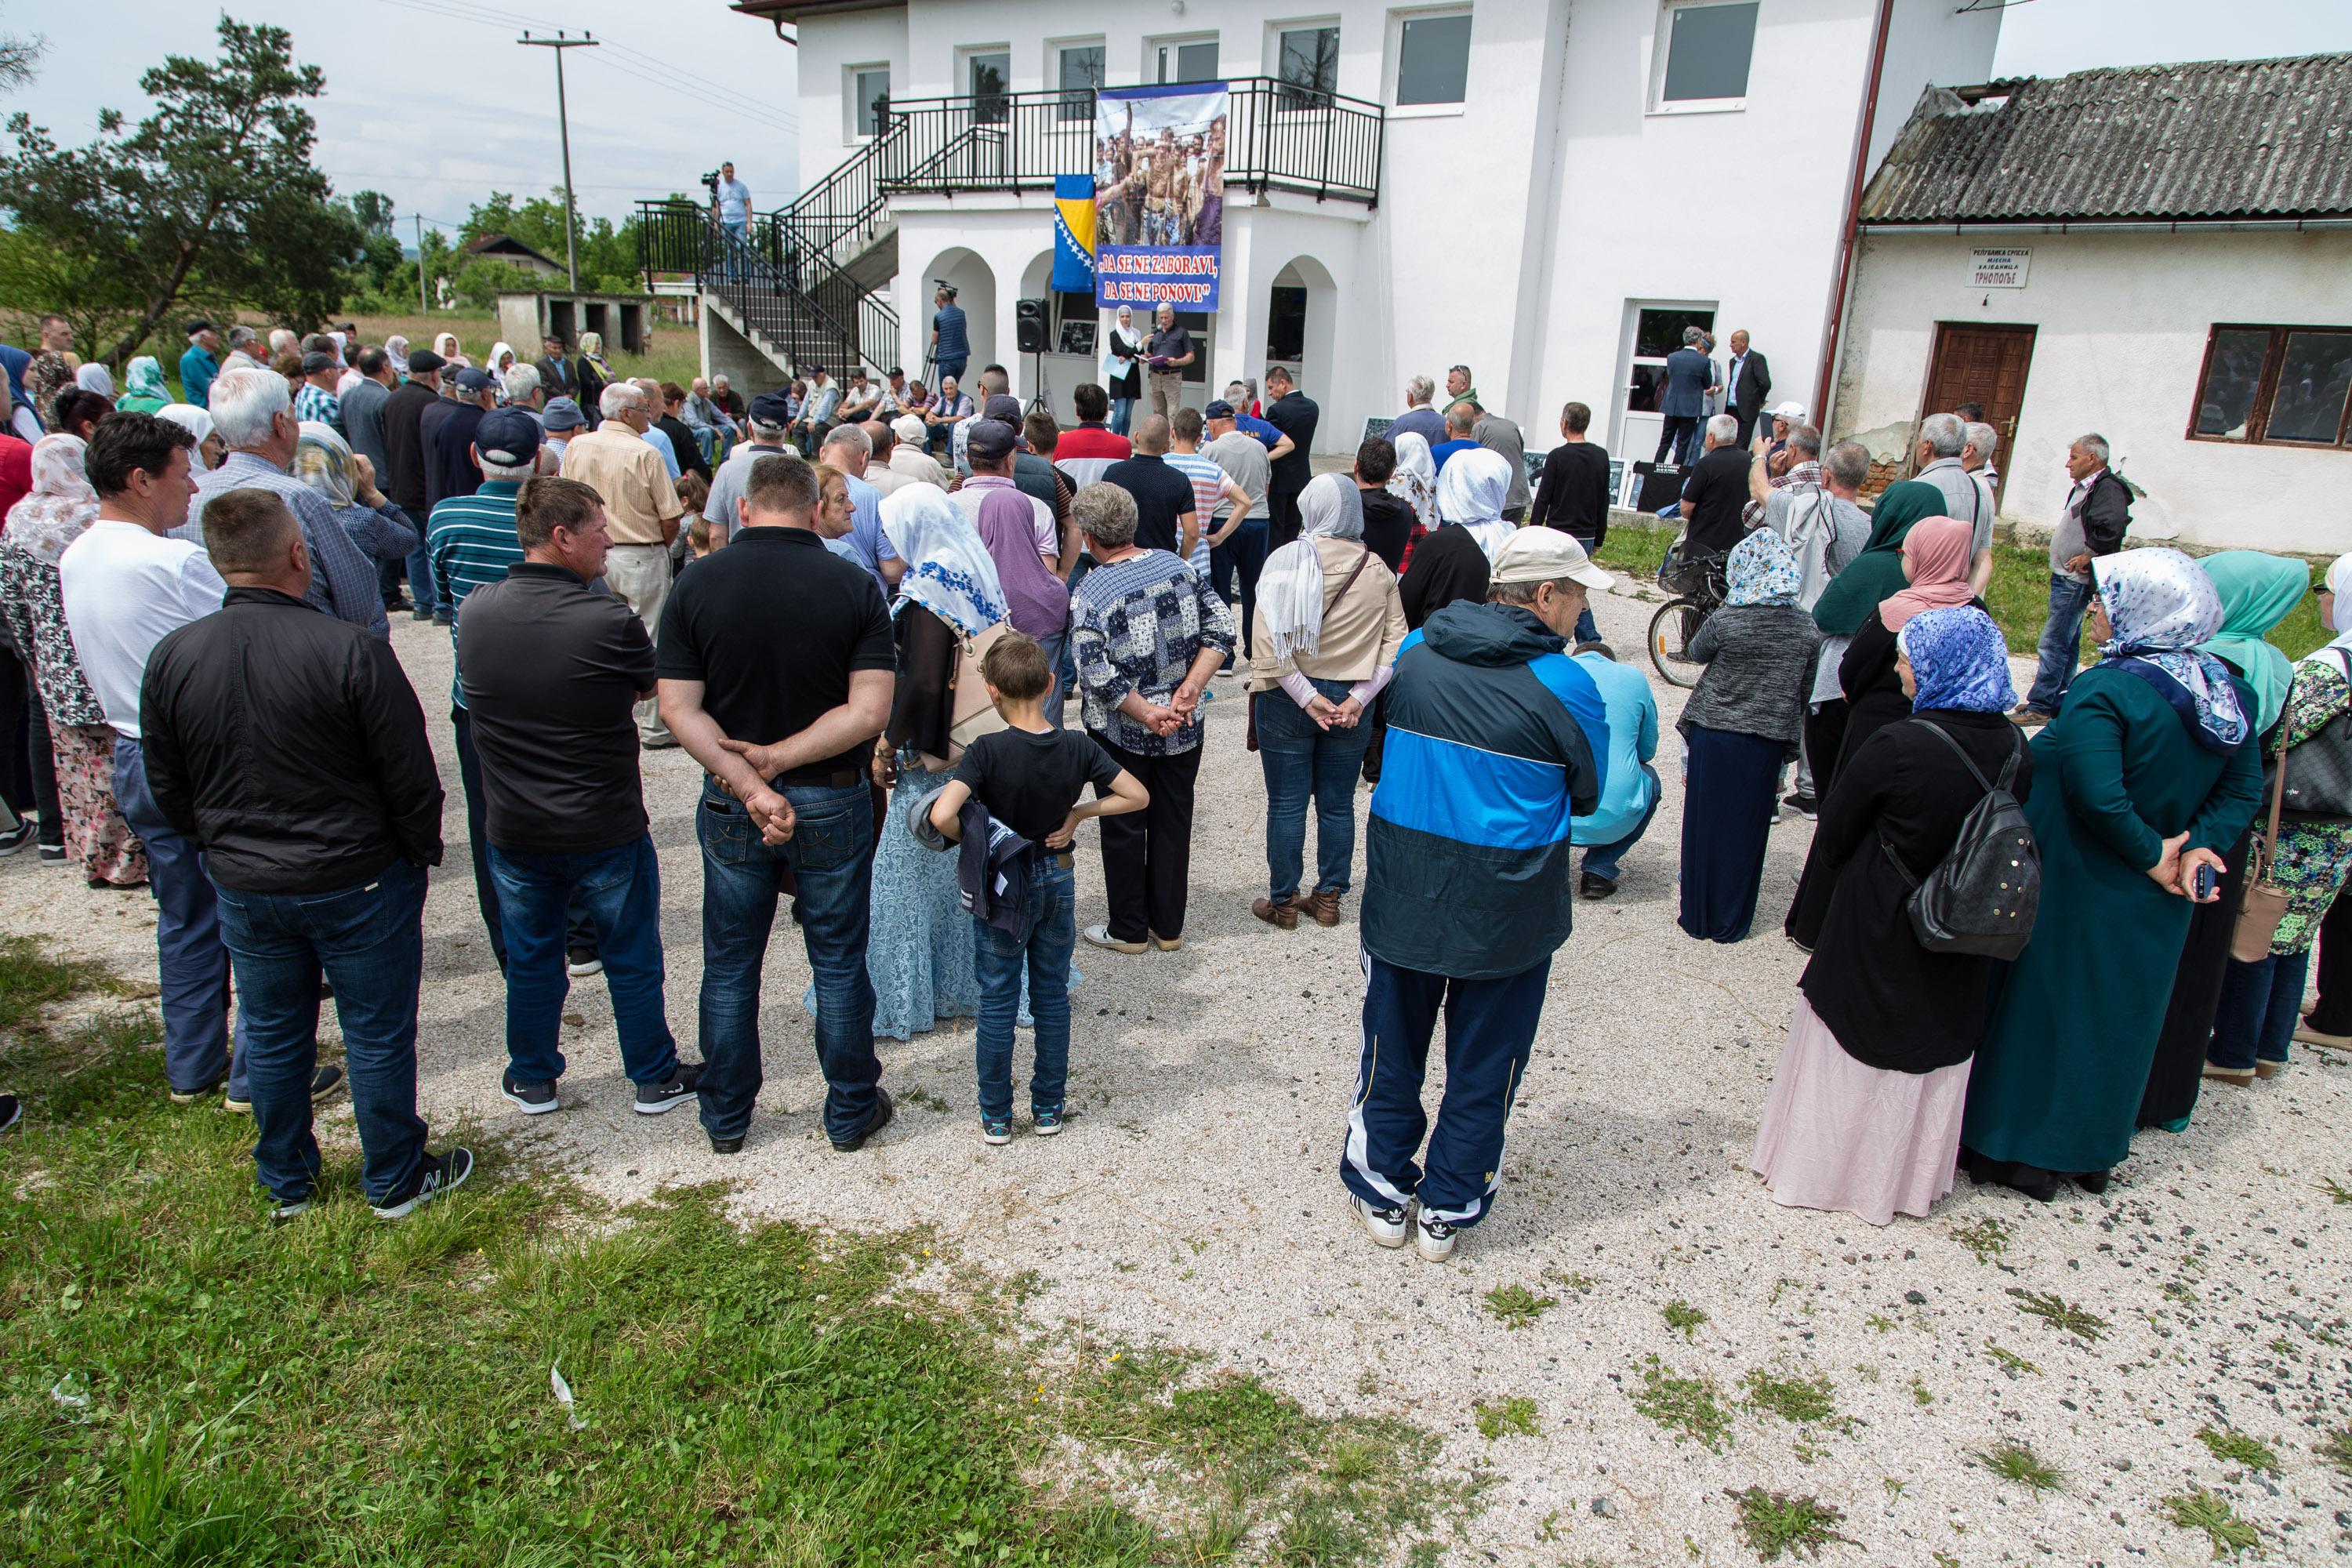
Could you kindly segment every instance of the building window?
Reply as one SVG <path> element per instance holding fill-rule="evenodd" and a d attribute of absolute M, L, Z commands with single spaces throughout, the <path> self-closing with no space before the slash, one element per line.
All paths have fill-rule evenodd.
<path fill-rule="evenodd" d="M 1010 117 L 1010 55 L 1006 51 L 976 52 L 967 57 L 968 71 L 974 121 L 982 124 L 1003 123 Z"/>
<path fill-rule="evenodd" d="M 1062 95 L 1056 109 L 1056 119 L 1063 121 L 1091 121 L 1095 115 L 1094 93 L 1105 84 L 1105 47 L 1098 43 L 1061 47 L 1057 52 L 1057 87 Z"/>
<path fill-rule="evenodd" d="M 1163 43 L 1154 47 L 1155 81 L 1160 85 L 1213 81 L 1219 79 L 1219 45 L 1216 39 L 1201 41 Z"/>
<path fill-rule="evenodd" d="M 1277 75 L 1281 84 L 1276 105 L 1284 109 L 1328 108 L 1331 95 L 1336 89 L 1339 52 L 1339 28 L 1335 26 L 1286 30 L 1279 33 Z"/>
<path fill-rule="evenodd" d="M 861 139 L 877 135 L 887 122 L 889 93 L 889 72 L 887 66 L 854 68 L 851 73 L 852 98 L 855 116 L 855 134 Z"/>
<path fill-rule="evenodd" d="M 1695 0 L 1685 4 L 1670 4 L 1664 18 L 1664 65 L 1659 100 L 1662 106 L 1729 102 L 1744 99 L 1747 93 L 1759 5 L 1756 0 Z"/>
<path fill-rule="evenodd" d="M 1628 413 L 1655 413 L 1664 389 L 1666 356 L 1684 346 L 1683 334 L 1688 326 L 1712 332 L 1715 311 L 1706 309 L 1644 308 L 1638 312 L 1625 408 Z"/>
<path fill-rule="evenodd" d="M 1401 23 L 1395 101 L 1399 106 L 1457 104 L 1465 100 L 1472 17 L 1467 14 L 1453 16 L 1407 17 Z"/>
<path fill-rule="evenodd" d="M 2236 442 L 2332 447 L 2347 446 L 2347 395 L 2352 393 L 2352 328 L 2228 325 L 2212 328 L 2189 431 L 2191 437 Z"/>

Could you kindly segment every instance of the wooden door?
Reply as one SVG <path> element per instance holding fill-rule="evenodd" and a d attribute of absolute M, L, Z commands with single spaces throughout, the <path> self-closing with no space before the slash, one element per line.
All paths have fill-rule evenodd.
<path fill-rule="evenodd" d="M 2016 456 L 2018 425 L 2036 331 L 2034 326 L 1938 323 L 1921 415 L 1951 411 L 1960 403 L 1972 402 L 1983 405 L 1986 421 L 2000 433 L 2000 446 L 1994 460 L 2001 479 L 1996 489 L 1997 505 Z"/>

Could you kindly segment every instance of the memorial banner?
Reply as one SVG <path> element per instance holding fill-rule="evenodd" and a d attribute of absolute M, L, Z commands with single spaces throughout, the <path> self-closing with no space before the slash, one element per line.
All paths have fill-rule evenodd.
<path fill-rule="evenodd" d="M 1217 310 L 1229 95 L 1224 82 L 1099 90 L 1097 96 L 1095 198 L 1095 276 L 1097 305 L 1147 310 L 1165 301 L 1184 311 Z"/>

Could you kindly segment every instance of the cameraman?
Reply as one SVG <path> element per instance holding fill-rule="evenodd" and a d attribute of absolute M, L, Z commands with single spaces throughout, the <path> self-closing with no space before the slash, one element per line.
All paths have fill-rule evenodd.
<path fill-rule="evenodd" d="M 740 240 L 748 242 L 751 195 L 746 185 L 735 176 L 735 167 L 730 161 L 723 163 L 715 176 L 706 176 L 706 183 L 710 188 L 715 218 Z"/>

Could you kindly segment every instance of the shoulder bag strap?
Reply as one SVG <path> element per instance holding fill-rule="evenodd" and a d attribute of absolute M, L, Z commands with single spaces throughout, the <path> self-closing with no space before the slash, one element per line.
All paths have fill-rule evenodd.
<path fill-rule="evenodd" d="M 1915 718 L 1906 721 L 1916 724 L 1937 737 L 1958 755 L 1982 792 L 1990 793 L 1993 786 L 1957 742 L 1939 726 L 1928 721 Z M 2010 765 L 2012 769 L 2016 761 L 2013 754 Z M 2005 783 L 2009 775 L 2005 771 L 2003 777 Z"/>
<path fill-rule="evenodd" d="M 1327 619 L 1346 596 L 1372 557 L 1372 552 L 1367 545 L 1338 592 L 1327 603 L 1324 615 Z"/>

